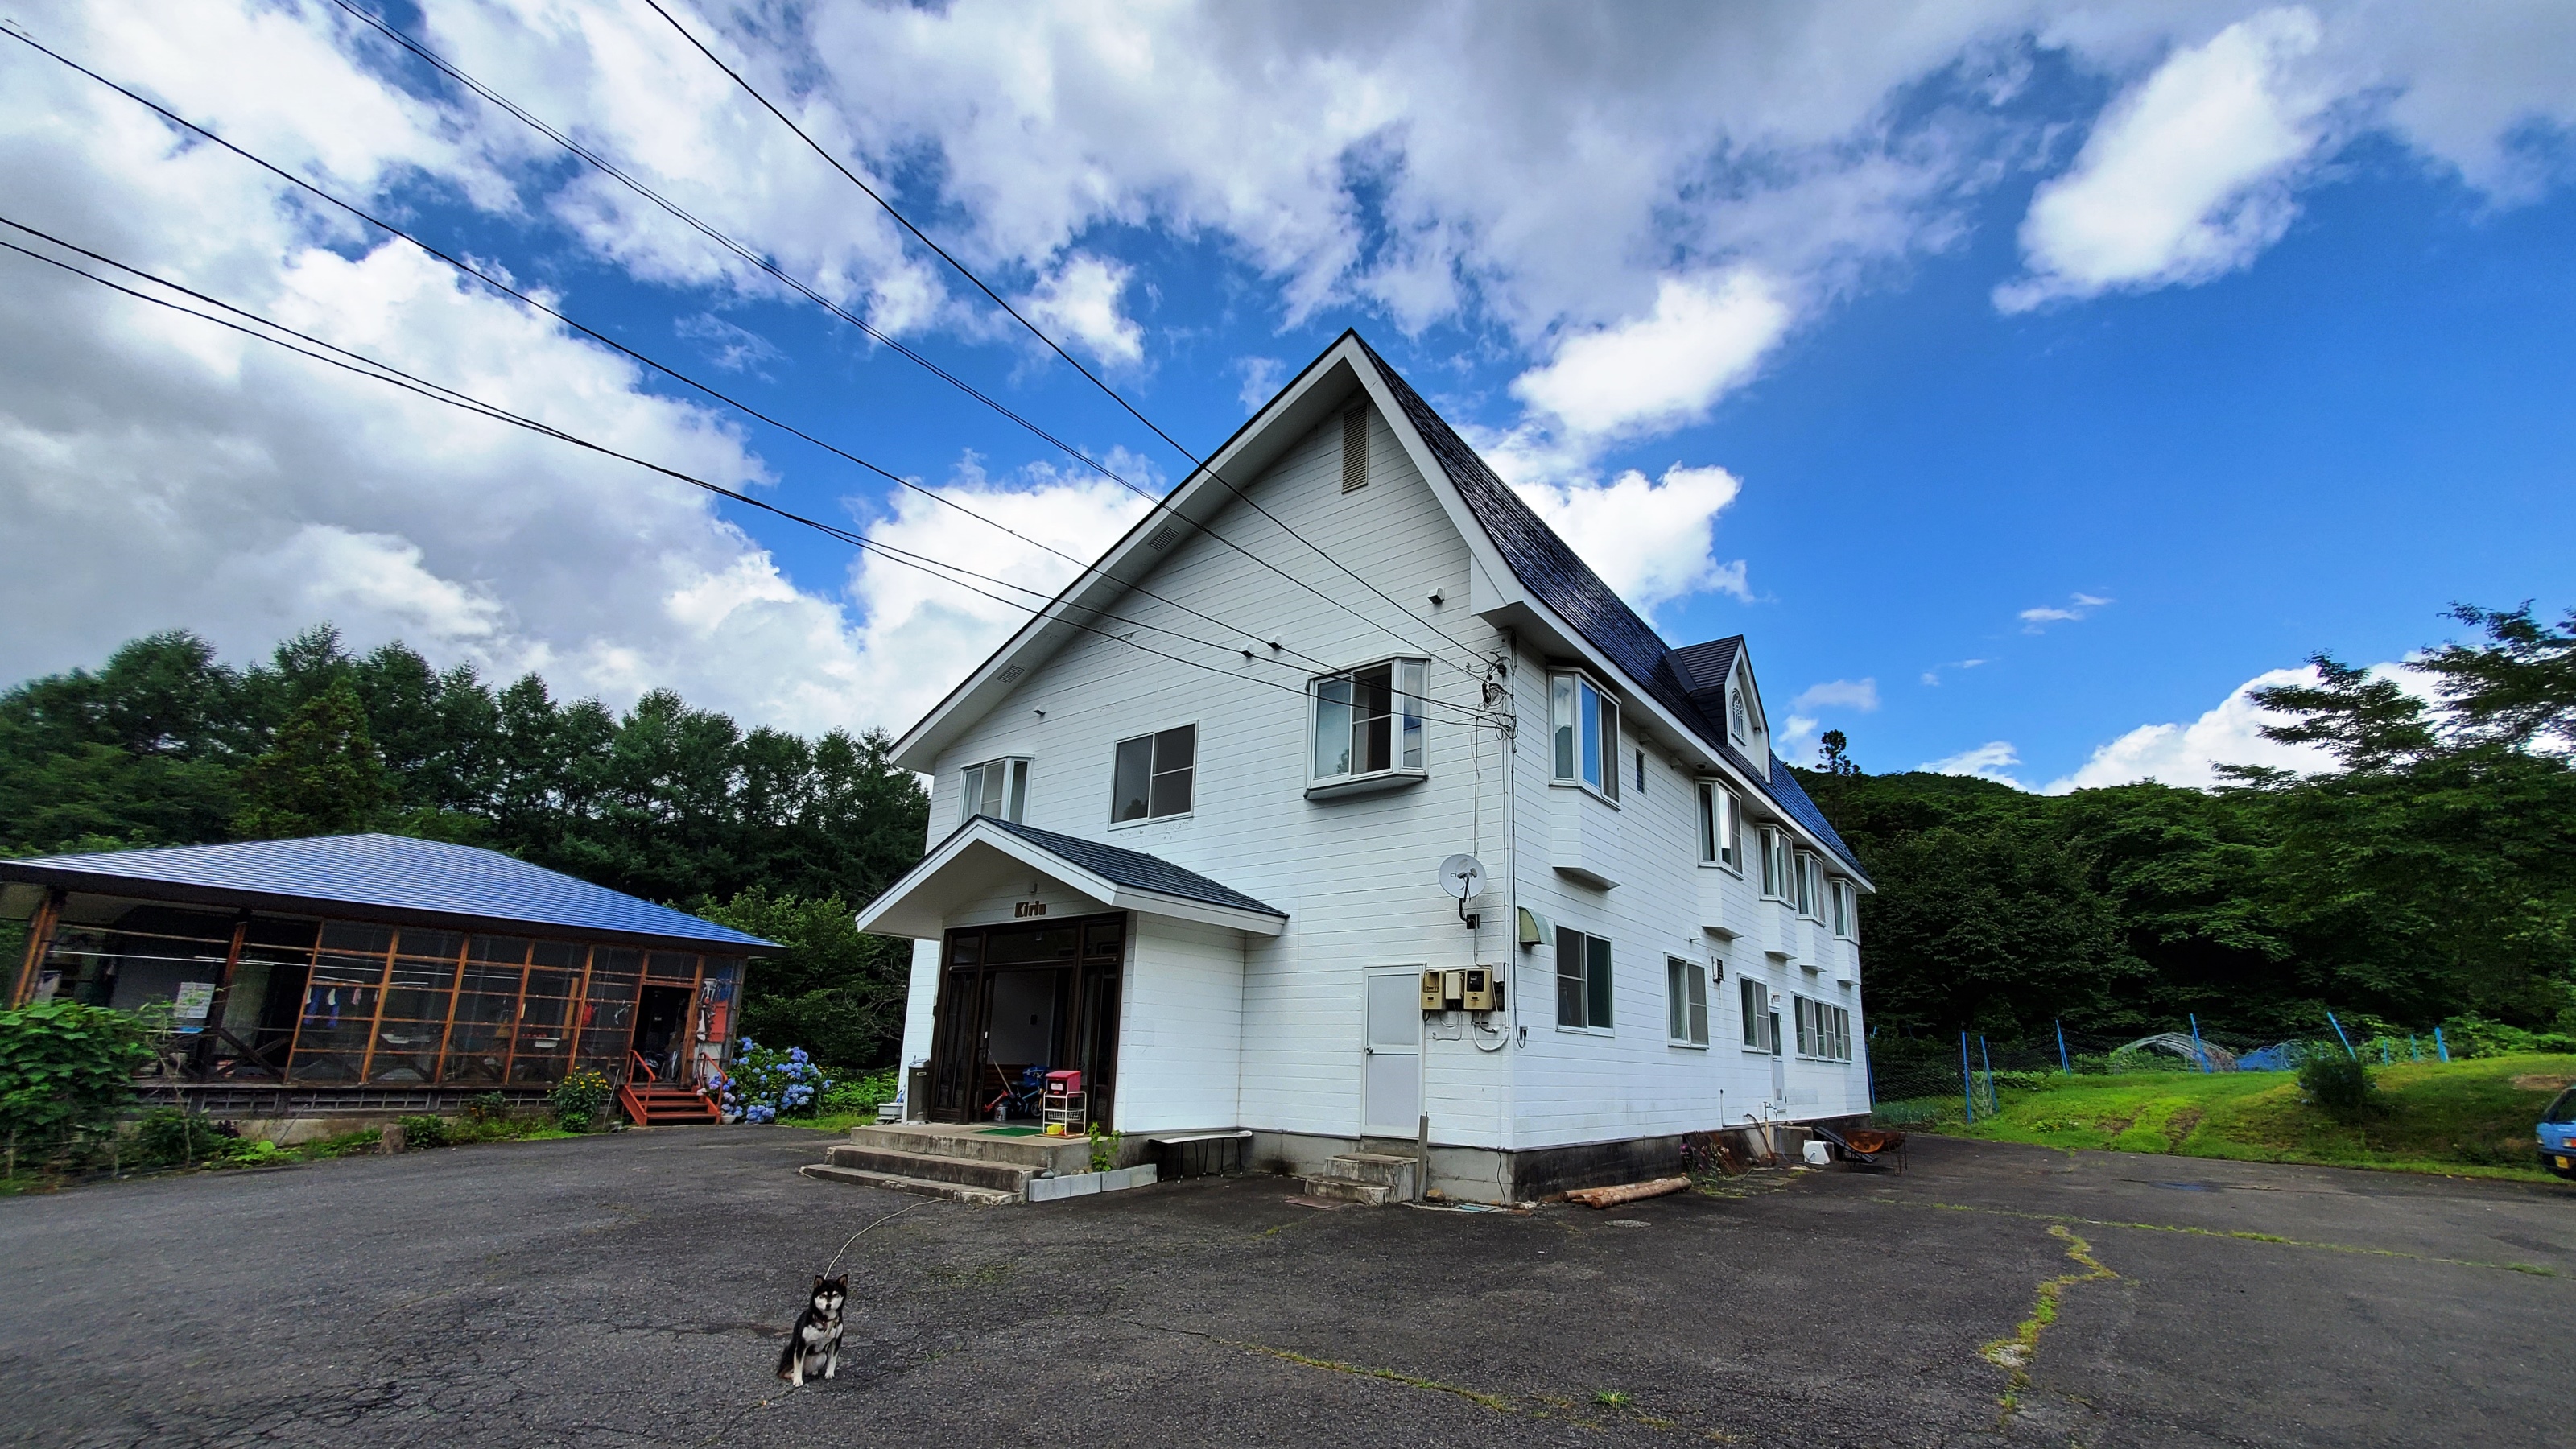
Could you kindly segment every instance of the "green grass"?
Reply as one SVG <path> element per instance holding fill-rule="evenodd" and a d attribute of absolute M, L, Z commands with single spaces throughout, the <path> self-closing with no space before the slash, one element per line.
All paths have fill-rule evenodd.
<path fill-rule="evenodd" d="M 2305 1163 L 2461 1175 L 2548 1179 L 2536 1160 L 2535 1122 L 2560 1085 L 2576 1077 L 2576 1055 L 2533 1054 L 2372 1068 L 2380 1108 L 2375 1116 L 2357 1125 L 2338 1124 L 2304 1103 L 2292 1074 L 2167 1072 L 2045 1078 L 2036 1089 L 2001 1091 L 2001 1114 L 1964 1125 L 1954 1099 L 1940 1121 L 1908 1123 L 1917 1129 L 1993 1141 L 2253 1161 Z"/>

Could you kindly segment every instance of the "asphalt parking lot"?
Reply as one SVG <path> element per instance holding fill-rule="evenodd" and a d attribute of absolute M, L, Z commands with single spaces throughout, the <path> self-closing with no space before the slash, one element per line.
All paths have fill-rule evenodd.
<path fill-rule="evenodd" d="M 915 1207 L 855 1243 L 850 1353 L 837 1380 L 785 1395 L 769 1369 L 809 1277 L 854 1228 L 915 1200 L 797 1177 L 823 1141 L 796 1129 L 703 1128 L 441 1151 L 265 1172 L 200 1174 L 0 1201 L 0 1442 L 49 1445 L 285 1445 L 1344 1444 L 2543 1444 L 2567 1432 L 2564 1368 L 2576 1312 L 2576 1189 L 1923 1140 L 1903 1177 L 1838 1170 L 1753 1175 L 1738 1195 L 1669 1197 L 1600 1212 L 1558 1205 L 1528 1216 L 1295 1207 L 1282 1179 L 1189 1182 L 1032 1208 Z"/>

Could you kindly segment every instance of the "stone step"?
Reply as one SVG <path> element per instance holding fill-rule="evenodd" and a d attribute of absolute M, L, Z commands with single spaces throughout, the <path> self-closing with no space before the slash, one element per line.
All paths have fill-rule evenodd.
<path fill-rule="evenodd" d="M 1302 1179 L 1308 1197 L 1331 1201 L 1344 1201 L 1382 1207 L 1389 1202 L 1402 1200 L 1387 1185 L 1361 1182 L 1347 1178 L 1327 1176 L 1310 1176 Z"/>
<path fill-rule="evenodd" d="M 809 1164 L 798 1169 L 802 1175 L 818 1179 L 980 1205 L 997 1206 L 1017 1203 L 1022 1200 L 1018 1194 L 953 1182 L 916 1178 L 898 1174 L 821 1164 Z"/>
<path fill-rule="evenodd" d="M 1364 1152 L 1336 1154 L 1326 1162 L 1324 1176 L 1403 1190 L 1399 1195 L 1409 1197 L 1416 1161 L 1413 1157 Z"/>
<path fill-rule="evenodd" d="M 836 1145 L 827 1150 L 827 1161 L 833 1166 L 912 1178 L 961 1184 L 1008 1193 L 1015 1199 L 1024 1197 L 1028 1180 L 1040 1174 L 1036 1167 L 983 1159 L 929 1154 L 852 1143 Z"/>
<path fill-rule="evenodd" d="M 1081 1137 L 998 1136 L 950 1127 L 932 1130 L 917 1124 L 861 1124 L 848 1130 L 852 1146 L 920 1155 L 995 1162 L 1064 1176 L 1091 1170 L 1089 1141 Z"/>

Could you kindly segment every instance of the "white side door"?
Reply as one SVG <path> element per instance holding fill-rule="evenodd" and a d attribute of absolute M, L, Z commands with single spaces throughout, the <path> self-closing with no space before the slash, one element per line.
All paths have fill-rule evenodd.
<path fill-rule="evenodd" d="M 1365 1016 L 1362 1129 L 1365 1135 L 1414 1138 L 1421 1113 L 1421 972 L 1417 969 L 1370 971 L 1365 978 Z"/>

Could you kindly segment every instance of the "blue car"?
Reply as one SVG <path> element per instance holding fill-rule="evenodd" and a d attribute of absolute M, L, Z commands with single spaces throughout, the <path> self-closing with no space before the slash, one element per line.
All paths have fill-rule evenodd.
<path fill-rule="evenodd" d="M 2540 1159 L 2543 1166 L 2562 1178 L 2576 1179 L 2576 1087 L 2570 1087 L 2559 1095 L 2543 1114 L 2537 1126 Z"/>

